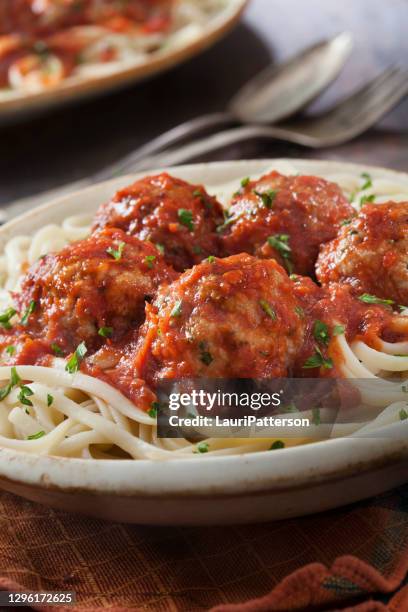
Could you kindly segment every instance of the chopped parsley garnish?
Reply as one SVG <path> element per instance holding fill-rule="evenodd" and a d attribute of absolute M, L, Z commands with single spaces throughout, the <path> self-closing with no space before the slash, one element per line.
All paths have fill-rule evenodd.
<path fill-rule="evenodd" d="M 197 449 L 198 450 L 193 452 L 203 454 L 209 452 L 209 444 L 207 443 L 201 442 L 203 443 L 198 444 Z"/>
<path fill-rule="evenodd" d="M 388 300 L 379 298 L 375 296 L 368 294 L 364 294 L 358 297 L 358 299 L 362 302 L 368 304 L 392 305 L 394 304 L 394 300 Z"/>
<path fill-rule="evenodd" d="M 193 192 L 193 197 L 195 198 L 199 198 L 204 204 L 205 202 L 205 197 L 203 193 L 198 189 Z"/>
<path fill-rule="evenodd" d="M 55 355 L 59 356 L 63 355 L 63 351 L 59 346 L 58 344 L 54 343 L 52 343 L 51 346 L 51 348 Z"/>
<path fill-rule="evenodd" d="M 214 361 L 213 357 L 209 351 L 207 349 L 207 345 L 204 341 L 199 343 L 200 355 L 200 359 L 204 365 L 209 366 L 210 366 L 213 361 Z"/>
<path fill-rule="evenodd" d="M 275 311 L 270 305 L 267 301 L 262 299 L 259 303 L 262 309 L 272 320 L 276 320 L 277 319 L 277 315 Z"/>
<path fill-rule="evenodd" d="M 260 197 L 265 207 L 271 209 L 278 192 L 275 190 L 270 190 L 263 192 L 255 191 L 254 193 L 259 197 Z"/>
<path fill-rule="evenodd" d="M 210 352 L 206 351 L 203 351 L 200 355 L 200 359 L 206 366 L 210 366 L 213 361 L 213 358 Z"/>
<path fill-rule="evenodd" d="M 112 247 L 107 248 L 106 252 L 111 256 L 117 261 L 121 260 L 123 252 L 125 246 L 125 242 L 119 242 L 116 249 Z"/>
<path fill-rule="evenodd" d="M 177 317 L 181 316 L 182 312 L 182 300 L 179 300 L 175 305 L 170 315 L 172 317 Z"/>
<path fill-rule="evenodd" d="M 361 176 L 361 178 L 365 181 L 362 187 L 361 188 L 362 191 L 371 188 L 373 185 L 372 178 L 370 174 L 368 173 L 362 173 Z"/>
<path fill-rule="evenodd" d="M 0 326 L 6 329 L 11 329 L 11 325 L 10 321 L 12 317 L 16 314 L 16 310 L 14 308 L 10 307 L 4 313 L 0 314 Z"/>
<path fill-rule="evenodd" d="M 54 398 L 51 394 L 47 394 L 47 405 L 49 408 L 52 404 L 54 400 Z"/>
<path fill-rule="evenodd" d="M 24 326 L 28 324 L 28 320 L 30 316 L 35 310 L 36 306 L 36 302 L 33 300 L 31 300 L 28 307 L 25 312 L 20 322 Z"/>
<path fill-rule="evenodd" d="M 24 385 L 20 387 L 20 391 L 18 395 L 18 398 L 21 403 L 26 406 L 33 406 L 33 403 L 27 398 L 35 393 L 27 386 Z"/>
<path fill-rule="evenodd" d="M 312 411 L 312 423 L 317 426 L 321 424 L 321 418 L 320 409 L 318 408 L 314 408 Z"/>
<path fill-rule="evenodd" d="M 323 367 L 326 369 L 330 369 L 334 367 L 333 359 L 329 358 L 325 358 L 322 353 L 318 346 L 315 346 L 315 354 L 307 359 L 303 366 L 304 369 L 311 369 Z"/>
<path fill-rule="evenodd" d="M 221 233 L 231 224 L 238 220 L 241 215 L 234 217 L 228 210 L 224 210 L 223 212 L 224 216 L 224 223 L 220 225 L 218 225 L 217 230 L 216 228 L 217 233 Z"/>
<path fill-rule="evenodd" d="M 270 450 L 276 450 L 285 448 L 285 444 L 283 441 L 279 440 L 277 440 L 271 445 Z"/>
<path fill-rule="evenodd" d="M 72 374 L 76 373 L 79 369 L 82 361 L 84 357 L 87 352 L 87 348 L 84 341 L 80 344 L 79 344 L 75 351 L 67 363 L 65 369 L 68 372 Z"/>
<path fill-rule="evenodd" d="M 165 248 L 164 245 L 160 244 L 161 243 L 156 243 L 155 245 L 158 251 L 159 251 L 163 256 L 165 252 Z"/>
<path fill-rule="evenodd" d="M 194 245 L 192 248 L 193 253 L 196 254 L 202 254 L 202 250 L 200 246 L 198 245 Z"/>
<path fill-rule="evenodd" d="M 365 195 L 360 198 L 360 206 L 362 206 L 366 203 L 373 203 L 375 200 L 376 195 Z"/>
<path fill-rule="evenodd" d="M 46 42 L 41 40 L 39 40 L 34 42 L 33 47 L 33 51 L 38 54 L 41 55 L 49 53 L 49 48 Z"/>
<path fill-rule="evenodd" d="M 27 440 L 36 440 L 41 438 L 46 435 L 46 432 L 42 430 L 43 431 L 40 431 L 27 437 Z"/>
<path fill-rule="evenodd" d="M 302 307 L 298 306 L 296 306 L 294 310 L 295 310 L 295 312 L 300 318 L 304 318 L 305 314 L 304 309 Z"/>
<path fill-rule="evenodd" d="M 112 336 L 113 332 L 113 328 L 111 327 L 101 327 L 98 331 L 98 335 L 105 338 L 109 338 Z"/>
<path fill-rule="evenodd" d="M 293 265 L 291 260 L 292 254 L 291 249 L 289 245 L 289 235 L 283 234 L 272 236 L 268 237 L 268 244 L 273 248 L 280 254 L 284 261 L 287 270 L 291 275 L 293 271 Z"/>
<path fill-rule="evenodd" d="M 405 409 L 401 409 L 399 413 L 399 417 L 401 421 L 406 420 L 408 419 L 408 413 Z"/>
<path fill-rule="evenodd" d="M 154 265 L 155 259 L 156 261 L 156 256 L 152 255 L 149 255 L 145 257 L 145 262 L 149 269 L 152 269 Z"/>
<path fill-rule="evenodd" d="M 345 327 L 342 325 L 335 325 L 333 329 L 333 336 L 337 336 L 342 335 L 345 333 Z"/>
<path fill-rule="evenodd" d="M 330 338 L 328 326 L 323 322 L 319 320 L 316 320 L 314 326 L 313 334 L 315 339 L 319 342 L 327 346 L 329 344 Z"/>
<path fill-rule="evenodd" d="M 246 177 L 241 180 L 241 187 L 243 188 L 247 187 L 250 182 L 250 177 Z"/>
<path fill-rule="evenodd" d="M 225 222 L 217 227 L 217 233 L 222 233 L 228 226 L 232 224 L 235 220 L 233 217 L 231 217 L 227 219 L 226 218 Z"/>
<path fill-rule="evenodd" d="M 193 215 L 192 212 L 186 209 L 179 209 L 178 212 L 178 217 L 181 224 L 188 228 L 189 231 L 192 232 L 194 231 Z"/>
<path fill-rule="evenodd" d="M 16 349 L 16 347 L 12 345 L 9 346 L 5 349 L 7 353 L 11 356 L 15 353 Z"/>
<path fill-rule="evenodd" d="M 19 376 L 15 367 L 11 367 L 11 377 L 9 383 L 4 387 L 0 388 L 0 401 L 4 400 L 10 393 L 13 388 L 18 385 L 21 381 L 20 377 Z"/>
<path fill-rule="evenodd" d="M 352 220 L 353 219 L 349 218 L 344 220 L 340 223 L 340 226 L 345 226 L 351 224 Z"/>
<path fill-rule="evenodd" d="M 216 257 L 212 255 L 207 258 L 207 263 L 210 263 L 211 264 L 215 262 L 216 258 Z"/>
<path fill-rule="evenodd" d="M 295 403 L 293 402 L 291 402 L 286 408 L 284 412 L 288 413 L 299 412 L 299 411 Z"/>
<path fill-rule="evenodd" d="M 148 409 L 148 414 L 152 419 L 156 419 L 157 417 L 158 411 L 160 407 L 160 403 L 157 401 L 155 401 L 151 403 L 151 406 L 149 410 Z"/>
<path fill-rule="evenodd" d="M 11 381 L 10 381 L 13 387 L 18 385 L 21 381 L 21 379 L 17 372 L 16 367 L 12 367 L 11 370 Z"/>

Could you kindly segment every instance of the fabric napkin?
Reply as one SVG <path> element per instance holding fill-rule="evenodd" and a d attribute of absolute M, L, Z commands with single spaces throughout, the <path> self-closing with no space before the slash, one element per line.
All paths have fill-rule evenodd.
<path fill-rule="evenodd" d="M 93 611 L 108 609 L 113 611 L 146 610 L 181 612 L 207 610 L 215 612 L 324 611 L 335 610 L 408 612 L 408 485 L 372 500 L 310 517 L 257 525 L 197 528 L 143 527 L 103 522 L 50 509 L 18 498 L 8 493 L 0 493 L 0 588 L 5 590 L 46 591 L 76 591 L 77 602 L 74 606 L 54 608 L 34 606 L 36 610 L 66 612 Z"/>

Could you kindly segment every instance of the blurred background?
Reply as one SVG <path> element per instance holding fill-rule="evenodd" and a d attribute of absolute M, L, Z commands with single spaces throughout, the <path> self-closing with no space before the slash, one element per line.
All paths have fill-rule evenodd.
<path fill-rule="evenodd" d="M 345 30 L 352 32 L 354 39 L 353 52 L 339 78 L 308 112 L 318 112 L 352 91 L 391 64 L 408 65 L 408 38 L 406 34 L 408 19 L 408 2 L 404 0 L 307 0 L 252 0 L 238 26 L 222 40 L 198 57 L 149 80 L 91 100 L 76 102 L 29 118 L 17 117 L 0 123 L 1 160 L 0 165 L 0 205 L 58 187 L 96 172 L 155 136 L 186 119 L 211 111 L 222 110 L 236 90 L 260 70 L 274 62 L 280 62 L 309 45 Z M 408 98 L 375 128 L 347 145 L 316 151 L 280 142 L 252 142 L 229 148 L 211 155 L 210 159 L 229 159 L 281 156 L 338 159 L 386 166 L 402 170 L 408 170 Z"/>

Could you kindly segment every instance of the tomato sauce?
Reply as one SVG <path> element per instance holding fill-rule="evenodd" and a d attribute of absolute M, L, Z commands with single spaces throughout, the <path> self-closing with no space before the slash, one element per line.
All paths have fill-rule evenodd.
<path fill-rule="evenodd" d="M 85 374 L 96 377 L 113 386 L 121 392 L 142 409 L 148 411 L 156 398 L 155 394 L 140 376 L 135 365 L 135 355 L 137 352 L 138 330 L 129 333 L 128 336 L 120 341 L 107 340 L 105 344 L 97 351 L 84 360 L 81 369 Z"/>
<path fill-rule="evenodd" d="M 14 296 L 15 308 L 1 315 L 0 350 L 4 364 L 51 365 L 54 357 L 77 358 L 77 368 L 114 386 L 138 405 L 148 410 L 155 399 L 154 388 L 159 380 L 179 378 L 211 378 L 342 377 L 341 365 L 342 355 L 336 337 L 344 334 L 349 343 L 359 339 L 377 349 L 381 341 L 398 342 L 407 340 L 407 320 L 398 315 L 396 303 L 359 292 L 353 284 L 340 282 L 318 285 L 312 278 L 288 273 L 275 258 L 240 253 L 219 258 L 211 250 L 226 249 L 227 240 L 219 244 L 219 203 L 199 186 L 193 186 L 167 175 L 143 179 L 121 191 L 97 212 L 92 235 L 86 239 L 69 245 L 58 253 L 46 255 L 28 269 L 21 283 L 22 291 Z M 369 208 L 349 223 L 375 223 L 377 240 L 381 238 L 381 211 Z M 265 217 L 261 215 L 251 226 L 255 236 L 263 233 Z M 396 247 L 392 242 L 383 257 L 392 269 Z M 313 184 L 321 196 L 319 179 L 299 182 L 310 191 Z M 171 264 L 190 268 L 180 275 Z M 395 228 L 394 208 L 387 204 L 387 215 L 391 214 Z M 304 238 L 306 254 L 310 235 L 306 231 Z M 191 249 L 198 244 L 202 250 L 199 254 Z M 344 394 L 346 404 L 348 391 L 345 385 Z M 287 194 L 289 205 L 294 194 Z M 344 226 L 338 234 L 344 236 Z"/>
<path fill-rule="evenodd" d="M 297 277 L 293 280 L 295 293 L 302 304 L 307 322 L 307 330 L 305 336 L 305 341 L 298 355 L 296 369 L 296 375 L 306 377 L 318 375 L 335 376 L 342 377 L 339 367 L 343 358 L 335 341 L 336 336 L 344 333 L 349 343 L 359 339 L 374 348 L 378 348 L 379 340 L 385 340 L 391 342 L 406 340 L 406 335 L 393 331 L 393 323 L 398 316 L 389 305 L 375 304 L 368 304 L 354 294 L 351 288 L 347 285 L 333 284 L 328 287 L 319 287 L 310 278 Z M 316 346 L 322 353 L 324 358 L 332 361 L 331 368 L 329 361 L 321 367 L 312 368 L 304 367 L 309 358 L 316 355 Z M 323 333 L 316 328 L 317 321 L 323 323 Z"/>

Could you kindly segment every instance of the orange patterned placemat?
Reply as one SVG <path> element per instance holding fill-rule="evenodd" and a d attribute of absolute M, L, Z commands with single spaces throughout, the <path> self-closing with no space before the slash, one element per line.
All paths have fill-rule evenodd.
<path fill-rule="evenodd" d="M 0 589 L 44 591 L 76 591 L 77 605 L 58 609 L 73 612 L 107 609 L 123 612 L 129 610 L 194 611 L 215 609 L 219 612 L 260 612 L 296 610 L 356 610 L 366 612 L 381 610 L 408 612 L 408 486 L 372 500 L 316 516 L 258 525 L 202 528 L 155 528 L 106 523 L 53 510 L 0 492 Z M 37 605 L 36 610 L 57 610 Z"/>

